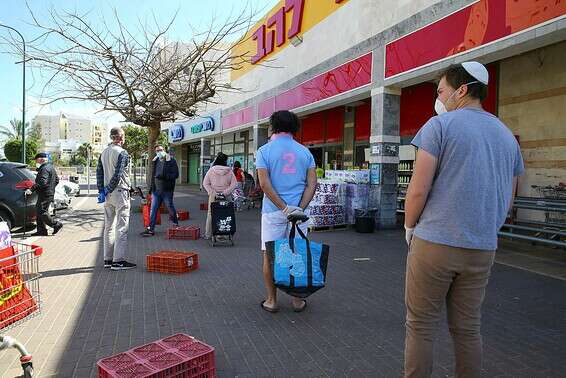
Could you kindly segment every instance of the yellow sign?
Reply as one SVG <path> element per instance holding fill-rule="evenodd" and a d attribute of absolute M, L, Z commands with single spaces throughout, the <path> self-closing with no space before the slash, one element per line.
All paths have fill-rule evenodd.
<path fill-rule="evenodd" d="M 266 16 L 251 28 L 241 42 L 232 48 L 232 57 L 245 57 L 245 59 L 238 62 L 239 58 L 233 64 L 238 68 L 231 71 L 231 81 L 236 80 L 254 68 L 255 64 L 261 64 L 288 46 L 293 39 L 302 38 L 302 34 L 311 29 L 342 6 L 348 2 L 347 0 L 281 0 Z"/>

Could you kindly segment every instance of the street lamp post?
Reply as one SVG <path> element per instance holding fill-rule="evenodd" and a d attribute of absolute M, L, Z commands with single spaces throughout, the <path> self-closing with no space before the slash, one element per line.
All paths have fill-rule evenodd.
<path fill-rule="evenodd" d="M 17 33 L 22 40 L 23 48 L 23 54 L 22 65 L 23 69 L 22 88 L 22 153 L 21 160 L 22 158 L 22 163 L 26 164 L 26 146 L 25 135 L 26 131 L 25 120 L 25 112 L 26 98 L 25 93 L 26 89 L 25 84 L 25 76 L 26 72 L 25 68 L 26 58 L 26 42 L 22 34 L 16 29 L 10 26 L 4 24 L 0 21 L 0 26 L 11 30 Z"/>

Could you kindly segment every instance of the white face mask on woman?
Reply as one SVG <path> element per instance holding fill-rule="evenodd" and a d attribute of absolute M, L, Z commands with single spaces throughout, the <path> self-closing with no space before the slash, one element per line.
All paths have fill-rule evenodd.
<path fill-rule="evenodd" d="M 444 103 L 437 97 L 436 99 L 434 108 L 436 113 L 439 115 L 448 112 L 448 111 Z M 476 83 L 479 83 L 479 81 L 471 81 L 473 82 L 466 83 L 461 86 L 457 89 L 450 95 L 446 101 L 447 102 L 451 99 L 458 90 L 459 89 L 464 85 L 468 85 Z"/>
<path fill-rule="evenodd" d="M 165 151 L 159 151 L 155 154 L 159 157 L 157 158 L 164 159 L 166 155 Z"/>

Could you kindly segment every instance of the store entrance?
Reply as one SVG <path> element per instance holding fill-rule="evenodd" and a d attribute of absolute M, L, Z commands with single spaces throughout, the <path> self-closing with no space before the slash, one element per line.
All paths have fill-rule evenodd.
<path fill-rule="evenodd" d="M 199 179 L 198 170 L 199 166 L 200 154 L 189 154 L 188 157 L 188 183 L 191 184 L 199 184 Z"/>
<path fill-rule="evenodd" d="M 317 167 L 323 167 L 323 148 L 321 147 L 317 147 L 319 148 L 309 148 L 310 151 L 313 156 Z"/>
<path fill-rule="evenodd" d="M 342 145 L 324 145 L 318 146 L 309 147 L 309 151 L 312 153 L 317 167 L 322 168 L 325 170 L 337 170 L 343 169 L 343 149 Z"/>

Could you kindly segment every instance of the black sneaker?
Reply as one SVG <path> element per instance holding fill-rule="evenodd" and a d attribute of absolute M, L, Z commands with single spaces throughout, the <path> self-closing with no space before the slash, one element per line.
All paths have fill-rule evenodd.
<path fill-rule="evenodd" d="M 122 261 L 120 262 L 116 262 L 112 263 L 111 270 L 126 270 L 136 268 L 137 265 L 133 263 L 130 263 L 126 261 Z"/>
<path fill-rule="evenodd" d="M 53 229 L 52 235 L 56 235 L 62 228 L 63 226 L 63 224 L 59 222 L 59 223 L 56 224 Z"/>
<path fill-rule="evenodd" d="M 156 233 L 152 230 L 148 228 L 142 232 L 141 235 L 145 237 L 154 236 L 155 234 Z"/>
<path fill-rule="evenodd" d="M 113 260 L 104 260 L 104 268 L 109 268 L 111 267 L 113 262 L 111 261 Z"/>

